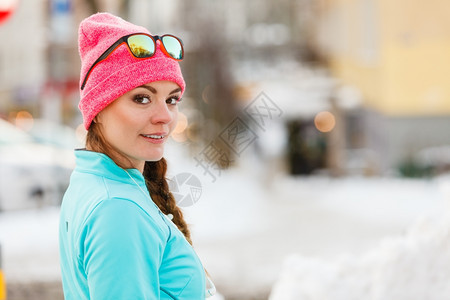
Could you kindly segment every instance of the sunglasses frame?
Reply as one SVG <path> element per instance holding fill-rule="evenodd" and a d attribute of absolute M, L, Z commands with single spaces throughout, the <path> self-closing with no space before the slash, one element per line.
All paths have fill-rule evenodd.
<path fill-rule="evenodd" d="M 157 40 L 160 40 L 162 46 L 161 48 L 164 53 L 169 57 L 177 61 L 181 61 L 184 57 L 184 48 L 183 43 L 181 39 L 173 35 L 169 34 L 165 34 L 161 36 L 157 35 L 150 35 L 146 33 L 132 33 L 134 34 L 127 35 L 120 38 L 105 51 L 92 65 L 89 69 L 82 83 L 81 90 L 83 90 L 87 82 L 89 76 L 95 66 L 104 60 L 106 60 L 112 52 L 125 42 L 129 51 L 135 58 L 140 59 L 147 59 L 153 57 L 156 52 L 157 46 Z M 147 36 L 151 38 L 154 44 L 155 50 L 152 55 L 145 57 L 137 57 L 132 51 L 128 42 L 129 37 L 136 35 L 143 35 Z M 169 36 L 175 38 L 180 44 L 182 53 L 180 59 L 175 58 L 168 53 L 164 44 L 163 37 Z"/>

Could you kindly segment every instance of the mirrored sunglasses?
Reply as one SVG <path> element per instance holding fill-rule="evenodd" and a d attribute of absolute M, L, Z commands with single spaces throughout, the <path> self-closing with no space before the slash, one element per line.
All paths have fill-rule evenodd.
<path fill-rule="evenodd" d="M 120 38 L 103 53 L 93 64 L 88 71 L 82 83 L 81 90 L 83 90 L 90 74 L 96 65 L 104 60 L 116 49 L 122 44 L 125 43 L 133 56 L 140 59 L 144 59 L 152 57 L 156 51 L 156 41 L 160 39 L 162 46 L 161 48 L 166 55 L 178 61 L 182 60 L 184 56 L 184 50 L 182 40 L 172 35 L 166 34 L 161 36 L 155 35 L 151 35 L 144 33 L 137 33 L 129 35 Z"/>

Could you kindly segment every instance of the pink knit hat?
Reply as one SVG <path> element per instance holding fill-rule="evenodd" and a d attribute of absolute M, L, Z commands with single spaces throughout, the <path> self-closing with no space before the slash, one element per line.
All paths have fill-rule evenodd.
<path fill-rule="evenodd" d="M 91 72 L 83 90 L 80 90 L 81 97 L 79 107 L 82 113 L 85 127 L 87 130 L 95 116 L 108 105 L 123 94 L 137 87 L 150 82 L 165 80 L 174 82 L 179 85 L 183 93 L 186 86 L 178 62 L 164 54 L 160 47 L 160 41 L 157 41 L 157 48 L 155 53 L 150 59 L 136 59 L 129 51 L 126 45 L 122 44 L 111 53 L 108 58 L 96 65 Z M 134 33 L 151 33 L 143 27 L 135 25 L 108 13 L 97 13 L 83 20 L 79 27 L 79 51 L 81 62 L 80 87 L 90 67 L 105 51 L 121 37 Z"/>

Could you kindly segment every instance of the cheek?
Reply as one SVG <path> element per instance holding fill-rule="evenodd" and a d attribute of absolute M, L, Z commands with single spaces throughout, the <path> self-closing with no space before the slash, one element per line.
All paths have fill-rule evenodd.
<path fill-rule="evenodd" d="M 135 124 L 136 120 L 135 116 L 131 115 L 131 116 L 126 113 L 122 111 L 117 111 L 116 109 L 115 113 L 108 115 L 108 118 L 104 118 L 104 122 L 103 123 L 105 131 L 107 137 L 111 139 L 116 139 L 120 140 L 131 136 L 130 133 L 131 130 L 135 129 L 136 125 Z"/>

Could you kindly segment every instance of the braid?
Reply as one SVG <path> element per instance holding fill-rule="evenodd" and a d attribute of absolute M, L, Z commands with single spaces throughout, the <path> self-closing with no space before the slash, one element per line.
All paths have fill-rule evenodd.
<path fill-rule="evenodd" d="M 192 242 L 188 226 L 184 219 L 182 211 L 177 205 L 175 199 L 170 191 L 166 180 L 167 162 L 163 157 L 161 160 L 154 162 L 147 161 L 145 164 L 143 173 L 151 198 L 164 214 L 170 214 L 174 216 L 172 220 L 174 223 L 184 235 L 187 241 L 192 245 Z M 99 126 L 93 121 L 88 131 L 86 139 L 86 145 L 90 147 L 93 151 L 104 153 L 113 159 L 113 157 L 117 157 L 117 153 L 106 141 Z"/>
<path fill-rule="evenodd" d="M 164 214 L 170 214 L 174 216 L 172 220 L 174 223 L 184 235 L 187 241 L 192 245 L 192 242 L 188 226 L 184 219 L 182 211 L 177 205 L 174 197 L 170 191 L 167 181 L 165 177 L 167 169 L 167 163 L 163 157 L 161 160 L 154 162 L 146 161 L 143 174 L 146 181 L 146 184 L 152 199 Z"/>

